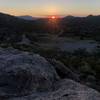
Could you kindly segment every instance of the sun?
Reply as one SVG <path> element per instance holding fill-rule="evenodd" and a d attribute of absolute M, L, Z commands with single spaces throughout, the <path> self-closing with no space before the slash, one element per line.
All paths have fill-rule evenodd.
<path fill-rule="evenodd" d="M 56 16 L 51 16 L 51 19 L 56 19 Z"/>
<path fill-rule="evenodd" d="M 55 20 L 59 18 L 58 17 L 54 15 L 52 15 L 50 16 L 47 17 L 51 20 Z"/>
<path fill-rule="evenodd" d="M 48 18 L 50 22 L 55 22 L 59 20 L 59 16 L 55 15 L 52 15 L 47 17 Z"/>

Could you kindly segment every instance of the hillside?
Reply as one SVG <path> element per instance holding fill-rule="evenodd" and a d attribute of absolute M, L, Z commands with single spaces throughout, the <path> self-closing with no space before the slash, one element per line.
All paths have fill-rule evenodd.
<path fill-rule="evenodd" d="M 60 32 L 60 36 L 71 36 L 69 35 L 73 36 L 94 37 L 95 35 L 95 38 L 99 36 L 100 38 L 99 32 L 100 34 L 100 16 L 94 16 L 90 15 L 86 17 L 80 17 L 68 16 L 63 18 L 57 19 L 57 22 L 49 22 L 49 19 L 45 18 L 41 18 L 36 20 L 25 20 L 22 18 L 20 18 L 13 16 L 1 13 L 0 14 L 0 31 L 1 29 L 0 33 L 4 32 L 4 31 L 8 33 L 14 32 L 19 33 L 29 32 L 40 33 L 45 34 L 43 33 L 48 33 L 59 34 Z"/>
<path fill-rule="evenodd" d="M 99 35 L 100 31 L 100 16 L 94 16 L 90 15 L 86 17 L 79 17 L 69 16 L 65 17 L 61 20 L 61 24 L 63 28 L 63 32 L 62 36 L 67 36 L 68 34 L 68 33 L 75 36 L 88 36 L 86 37 L 91 36 L 89 37 L 93 36 L 91 37 L 98 35 Z"/>
<path fill-rule="evenodd" d="M 11 30 L 12 28 L 12 31 L 31 31 L 32 27 L 32 23 L 28 21 L 21 19 L 17 18 L 17 17 L 6 14 L 0 13 L 0 29 L 4 29 L 2 28 L 6 29 L 10 29 Z"/>
<path fill-rule="evenodd" d="M 34 32 L 35 34 L 36 28 L 36 24 L 34 23 L 37 23 L 33 21 L 29 21 L 22 19 L 21 19 L 15 16 L 13 16 L 6 14 L 0 13 L 0 42 L 2 43 L 3 42 L 7 42 L 5 43 L 10 42 L 14 43 L 13 42 L 21 41 L 21 39 L 23 34 L 29 34 L 29 36 L 31 32 L 32 34 L 31 33 L 31 37 Z"/>

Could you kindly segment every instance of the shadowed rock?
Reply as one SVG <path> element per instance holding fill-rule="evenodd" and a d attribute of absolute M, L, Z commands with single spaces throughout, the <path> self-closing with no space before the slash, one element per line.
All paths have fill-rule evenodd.
<path fill-rule="evenodd" d="M 11 98 L 8 100 L 100 100 L 100 94 L 96 91 L 93 89 L 87 87 L 71 80 L 65 79 L 60 81 L 59 81 L 55 83 L 55 89 L 56 87 L 55 91 L 51 92 L 46 92 L 42 93 L 32 94 L 28 96 L 15 98 Z"/>
<path fill-rule="evenodd" d="M 15 51 L 11 50 L 1 50 L 0 53 L 0 96 L 20 96 L 30 94 L 32 92 L 40 91 L 44 91 L 51 90 L 52 85 L 58 78 L 58 74 L 57 76 L 56 72 L 52 66 L 42 57 L 36 54 L 30 54 L 26 52 L 20 52 L 16 50 Z"/>
<path fill-rule="evenodd" d="M 36 54 L 26 52 L 22 52 L 14 49 L 9 49 L 3 50 L 5 49 L 0 49 L 0 100 L 100 100 L 100 93 L 99 93 L 93 89 L 90 88 L 80 84 L 74 81 L 67 79 L 60 79 L 55 70 L 49 63 L 49 62 L 45 60 L 46 59 Z M 57 65 L 59 65 L 58 67 L 56 66 L 60 71 L 61 68 L 60 63 Z M 64 71 L 65 67 L 63 66 L 62 65 L 63 69 L 62 68 L 61 72 Z M 65 72 L 63 73 L 67 75 Z"/>

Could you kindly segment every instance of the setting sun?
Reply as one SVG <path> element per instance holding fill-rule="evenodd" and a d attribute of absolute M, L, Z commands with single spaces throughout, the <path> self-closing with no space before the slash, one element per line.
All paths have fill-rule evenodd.
<path fill-rule="evenodd" d="M 55 16 L 51 16 L 52 19 L 56 19 L 56 17 Z"/>
<path fill-rule="evenodd" d="M 59 18 L 59 16 L 53 15 L 52 16 L 48 16 L 48 17 L 50 20 L 54 20 Z"/>

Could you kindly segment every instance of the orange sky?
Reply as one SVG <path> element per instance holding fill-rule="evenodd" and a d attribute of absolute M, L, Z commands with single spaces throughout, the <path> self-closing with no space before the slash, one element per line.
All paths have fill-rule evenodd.
<path fill-rule="evenodd" d="M 14 15 L 25 15 L 40 16 L 56 15 L 67 15 L 82 16 L 86 16 L 90 14 L 99 15 L 100 13 L 100 0 L 0 0 L 0 12 L 3 12 L 8 13 Z"/>

